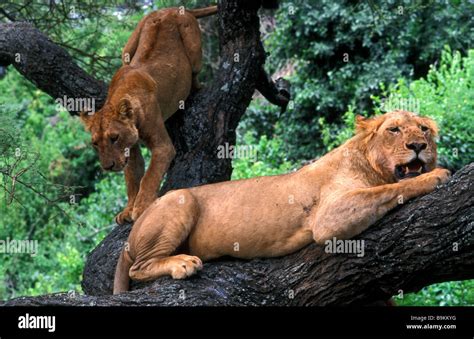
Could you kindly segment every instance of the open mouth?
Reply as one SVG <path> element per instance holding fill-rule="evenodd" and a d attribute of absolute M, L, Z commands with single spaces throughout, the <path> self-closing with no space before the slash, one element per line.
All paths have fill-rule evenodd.
<path fill-rule="evenodd" d="M 425 163 L 418 158 L 406 164 L 398 165 L 396 166 L 395 171 L 395 177 L 399 180 L 407 178 L 415 177 L 421 174 L 426 172 Z"/>

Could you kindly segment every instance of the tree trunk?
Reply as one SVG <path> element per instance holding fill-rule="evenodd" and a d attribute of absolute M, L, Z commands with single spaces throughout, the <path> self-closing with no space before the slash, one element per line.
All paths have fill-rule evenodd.
<path fill-rule="evenodd" d="M 127 237 L 130 227 L 116 227 L 89 257 L 84 274 L 83 288 L 88 295 L 69 293 L 13 299 L 3 305 L 51 305 L 144 306 L 148 305 L 161 306 L 250 306 L 254 305 L 291 306 L 362 305 L 388 299 L 395 294 L 412 292 L 433 283 L 474 278 L 474 196 L 474 162 L 456 173 L 450 181 L 429 195 L 417 198 L 392 212 L 355 239 L 365 240 L 365 254 L 362 258 L 354 254 L 330 254 L 325 252 L 324 247 L 313 244 L 293 254 L 281 258 L 259 259 L 248 261 L 227 259 L 206 263 L 198 275 L 185 280 L 176 280 L 166 277 L 144 284 L 132 284 L 133 291 L 119 295 L 103 295 L 111 293 L 114 272 L 121 244 Z"/>
<path fill-rule="evenodd" d="M 220 45 L 220 66 L 212 85 L 199 91 L 193 96 L 187 100 L 184 112 L 174 115 L 166 124 L 176 149 L 177 154 L 168 172 L 161 194 L 171 189 L 196 186 L 203 184 L 229 180 L 232 172 L 231 159 L 227 158 L 218 159 L 217 154 L 219 145 L 234 145 L 236 137 L 235 131 L 239 121 L 249 104 L 257 85 L 258 74 L 265 61 L 265 54 L 260 40 L 259 23 L 257 11 L 260 6 L 257 2 L 222 1 L 219 5 L 219 16 L 218 25 Z"/>

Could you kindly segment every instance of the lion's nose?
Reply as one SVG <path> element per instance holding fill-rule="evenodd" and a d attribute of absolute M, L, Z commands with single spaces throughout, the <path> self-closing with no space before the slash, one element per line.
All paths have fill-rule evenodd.
<path fill-rule="evenodd" d="M 116 162 L 112 161 L 111 165 L 102 167 L 106 170 L 112 170 L 115 165 L 115 163 Z"/>
<path fill-rule="evenodd" d="M 419 154 L 422 150 L 426 149 L 427 145 L 426 143 L 409 143 L 411 144 L 406 144 L 406 146 L 407 148 L 412 150 L 415 151 L 416 154 Z"/>

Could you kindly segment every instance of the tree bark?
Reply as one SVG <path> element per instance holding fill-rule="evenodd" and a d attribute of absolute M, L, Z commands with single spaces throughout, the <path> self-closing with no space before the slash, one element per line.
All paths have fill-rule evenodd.
<path fill-rule="evenodd" d="M 132 284 L 132 292 L 111 296 L 113 277 L 121 243 L 126 240 L 130 227 L 116 227 L 90 255 L 84 272 L 83 289 L 88 295 L 65 293 L 35 297 L 18 298 L 8 301 L 3 305 L 33 305 L 162 306 L 296 306 L 365 305 L 381 300 L 386 300 L 402 291 L 406 293 L 416 291 L 424 286 L 439 282 L 474 278 L 474 162 L 456 173 L 450 181 L 429 195 L 417 198 L 394 210 L 355 239 L 365 240 L 365 256 L 359 257 L 355 254 L 330 254 L 325 252 L 324 247 L 313 244 L 293 254 L 281 258 L 259 259 L 248 261 L 227 259 L 206 263 L 199 274 L 186 280 L 176 280 L 166 277 L 144 284 Z"/>

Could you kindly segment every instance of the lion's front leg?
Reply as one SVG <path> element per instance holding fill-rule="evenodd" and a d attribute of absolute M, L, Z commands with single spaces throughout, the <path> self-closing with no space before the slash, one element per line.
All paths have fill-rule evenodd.
<path fill-rule="evenodd" d="M 156 132 L 156 137 L 148 141 L 147 144 L 151 151 L 151 159 L 150 164 L 145 173 L 140 183 L 140 188 L 134 203 L 132 215 L 133 221 L 136 221 L 140 215 L 144 212 L 147 207 L 153 203 L 157 196 L 157 192 L 160 186 L 161 181 L 175 155 L 175 150 L 170 138 L 169 137 L 163 122 L 161 122 Z"/>
<path fill-rule="evenodd" d="M 384 216 L 389 211 L 401 203 L 417 196 L 426 194 L 434 190 L 436 186 L 446 182 L 451 174 L 447 169 L 437 168 L 432 171 L 410 179 L 406 179 L 396 183 L 367 188 L 356 189 L 342 194 L 336 198 L 329 197 L 322 200 L 312 221 L 313 238 L 318 244 L 323 244 L 334 237 L 341 239 L 349 239 L 362 232 Z"/>
<path fill-rule="evenodd" d="M 141 154 L 140 148 L 138 144 L 136 144 L 129 150 L 128 163 L 124 171 L 127 190 L 127 194 L 128 200 L 127 205 L 122 212 L 117 215 L 115 219 L 119 225 L 132 221 L 132 214 L 136 197 L 139 191 L 140 186 L 140 182 L 144 174 L 144 160 Z"/>

